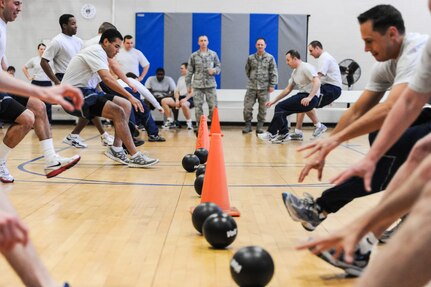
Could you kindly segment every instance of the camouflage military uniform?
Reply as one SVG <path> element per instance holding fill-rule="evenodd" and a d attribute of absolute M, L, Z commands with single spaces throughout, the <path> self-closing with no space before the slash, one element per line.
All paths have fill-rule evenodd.
<path fill-rule="evenodd" d="M 249 56 L 245 68 L 246 74 L 248 78 L 247 91 L 244 98 L 244 109 L 243 113 L 245 122 L 251 122 L 252 119 L 253 107 L 257 99 L 259 104 L 258 121 L 262 123 L 265 121 L 267 109 L 265 103 L 269 101 L 269 95 L 268 90 L 271 86 L 273 89 L 278 82 L 278 75 L 277 66 L 274 58 L 272 55 L 265 52 L 260 58 L 256 53 Z"/>
<path fill-rule="evenodd" d="M 203 53 L 199 50 L 192 54 L 188 62 L 188 71 L 185 79 L 186 81 L 187 88 L 193 87 L 193 99 L 195 107 L 195 113 L 197 125 L 199 125 L 200 117 L 203 113 L 204 94 L 206 97 L 209 109 L 209 119 L 211 119 L 214 108 L 217 106 L 216 83 L 214 75 L 208 74 L 208 69 L 214 69 L 216 74 L 220 74 L 221 68 L 219 59 L 215 51 L 208 49 L 206 53 Z M 193 82 L 191 81 L 193 76 Z"/>

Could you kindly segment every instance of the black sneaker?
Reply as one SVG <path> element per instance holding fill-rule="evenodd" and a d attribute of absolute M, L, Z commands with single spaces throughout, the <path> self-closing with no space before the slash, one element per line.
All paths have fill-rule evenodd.
<path fill-rule="evenodd" d="M 133 138 L 134 145 L 137 147 L 142 145 L 146 142 L 144 140 L 137 138 Z"/>
<path fill-rule="evenodd" d="M 282 198 L 288 212 L 290 216 L 294 221 L 301 222 L 302 226 L 308 231 L 314 231 L 315 229 L 326 217 L 322 212 L 320 207 L 316 204 L 312 196 L 308 193 L 304 193 L 304 198 L 300 199 L 291 193 L 286 192 L 282 194 Z"/>
<path fill-rule="evenodd" d="M 165 142 L 166 140 L 166 139 L 159 135 L 149 135 L 148 137 L 148 141 L 151 142 Z"/>
<path fill-rule="evenodd" d="M 355 277 L 359 277 L 362 273 L 368 264 L 370 258 L 371 250 L 363 255 L 358 247 L 354 254 L 354 259 L 352 263 L 347 263 L 344 259 L 344 252 L 341 253 L 338 258 L 334 258 L 335 251 L 334 249 L 330 249 L 319 254 L 317 254 L 318 257 L 335 267 L 342 269 L 350 276 Z"/>

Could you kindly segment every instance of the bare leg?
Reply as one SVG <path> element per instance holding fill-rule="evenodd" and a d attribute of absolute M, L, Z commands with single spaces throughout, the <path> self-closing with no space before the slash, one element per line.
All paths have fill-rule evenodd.
<path fill-rule="evenodd" d="M 89 121 L 87 119 L 79 117 L 78 122 L 74 129 L 72 130 L 71 134 L 80 134 L 83 129 L 88 125 Z"/>
<path fill-rule="evenodd" d="M 106 102 L 102 112 L 102 116 L 112 120 L 114 124 L 115 134 L 114 147 L 121 147 L 123 143 L 132 156 L 137 152 L 136 147 L 133 142 L 133 141 L 128 124 L 129 117 L 131 109 L 131 105 L 129 101 L 119 97 L 114 97 L 115 100 Z"/>
<path fill-rule="evenodd" d="M 35 249 L 31 242 L 29 242 L 24 246 L 21 244 L 16 244 L 14 248 L 8 251 L 3 252 L 3 254 L 11 266 L 23 282 L 25 286 L 57 286 L 50 274 L 39 258 Z M 4 192 L 0 192 L 0 210 L 16 215 L 17 213 Z"/>
<path fill-rule="evenodd" d="M 303 123 L 305 115 L 304 113 L 297 113 L 297 118 L 295 128 L 299 130 L 302 130 Z"/>
<path fill-rule="evenodd" d="M 429 208 L 431 201 L 431 183 L 428 183 L 424 188 L 421 196 L 413 208 L 409 216 L 400 230 L 395 235 L 382 252 L 378 254 L 378 257 L 370 263 L 362 277 L 358 281 L 356 286 L 360 287 L 387 286 L 396 287 L 407 286 L 411 287 L 420 286 L 424 286 L 431 278 L 431 274 L 428 269 L 431 264 L 431 248 L 429 244 L 431 241 L 431 226 L 429 223 L 431 219 L 431 209 Z"/>
<path fill-rule="evenodd" d="M 306 112 L 307 115 L 311 120 L 314 126 L 315 125 L 319 122 L 317 115 L 316 110 L 316 109 L 312 109 L 311 111 Z"/>
<path fill-rule="evenodd" d="M 3 141 L 6 146 L 10 148 L 14 148 L 27 134 L 30 131 L 34 124 L 35 119 L 34 118 L 34 114 L 29 110 L 25 110 L 15 121 L 8 129 L 5 136 L 4 135 Z"/>
<path fill-rule="evenodd" d="M 165 114 L 166 118 L 171 118 L 171 107 L 174 108 L 175 108 L 175 101 L 171 98 L 165 98 L 161 100 L 161 105 L 164 111 L 164 116 Z"/>
<path fill-rule="evenodd" d="M 183 112 L 184 116 L 186 120 L 190 120 L 191 119 L 190 108 L 190 103 L 188 101 L 184 102 L 181 106 L 181 108 Z"/>
<path fill-rule="evenodd" d="M 51 130 L 46 111 L 46 108 L 44 103 L 38 99 L 33 98 L 29 98 L 27 105 L 27 108 L 32 111 L 35 117 L 34 128 L 35 132 L 38 137 L 40 141 L 52 138 Z"/>
<path fill-rule="evenodd" d="M 99 131 L 100 135 L 102 135 L 106 132 L 105 131 L 103 127 L 102 123 L 100 119 L 100 117 L 96 117 L 91 120 L 93 124 L 94 124 L 98 131 Z"/>

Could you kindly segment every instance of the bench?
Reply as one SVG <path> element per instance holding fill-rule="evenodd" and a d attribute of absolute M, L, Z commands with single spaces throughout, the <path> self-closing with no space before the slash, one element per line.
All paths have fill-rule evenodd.
<path fill-rule="evenodd" d="M 223 89 L 217 90 L 219 114 L 220 121 L 223 123 L 243 123 L 243 101 L 246 90 L 232 89 Z M 332 104 L 317 110 L 318 117 L 321 122 L 331 124 L 336 124 L 339 120 L 341 116 L 351 104 L 355 103 L 363 91 L 353 91 L 343 90 L 341 96 L 335 101 Z M 58 105 L 53 105 L 52 109 L 53 113 L 52 116 L 54 121 L 75 121 L 76 117 L 69 115 Z M 158 111 L 153 111 L 152 113 L 155 120 L 160 122 L 163 121 L 163 117 Z M 268 109 L 266 121 L 271 121 L 274 111 L 274 106 Z M 258 108 L 256 103 L 254 107 L 253 117 L 255 123 Z M 271 94 L 271 98 L 276 97 L 282 90 L 276 90 Z M 289 117 L 289 122 L 296 122 L 296 117 L 294 114 Z M 205 114 L 208 114 L 208 108 L 206 104 L 204 104 L 204 110 Z M 184 121 L 185 120 L 181 111 L 180 112 L 179 120 Z M 305 123 L 311 123 L 307 116 L 305 119 Z M 194 110 L 192 110 L 192 118 L 194 121 Z M 291 94 L 295 94 L 294 90 Z"/>

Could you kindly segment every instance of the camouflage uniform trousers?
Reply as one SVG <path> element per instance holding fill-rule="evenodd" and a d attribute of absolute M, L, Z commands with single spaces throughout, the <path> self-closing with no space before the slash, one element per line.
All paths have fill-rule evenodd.
<path fill-rule="evenodd" d="M 257 100 L 259 104 L 259 109 L 257 118 L 259 122 L 264 122 L 266 118 L 267 108 L 264 104 L 269 101 L 269 93 L 267 89 L 261 90 L 251 89 L 247 89 L 247 91 L 244 98 L 244 108 L 243 112 L 244 120 L 245 122 L 250 121 L 252 120 L 253 114 L 253 107 Z"/>
<path fill-rule="evenodd" d="M 214 108 L 217 106 L 217 98 L 216 89 L 214 88 L 193 88 L 193 98 L 195 109 L 196 124 L 199 125 L 201 115 L 203 115 L 203 111 L 204 97 L 205 95 L 209 110 L 209 115 L 208 120 L 211 120 L 212 118 Z"/>

